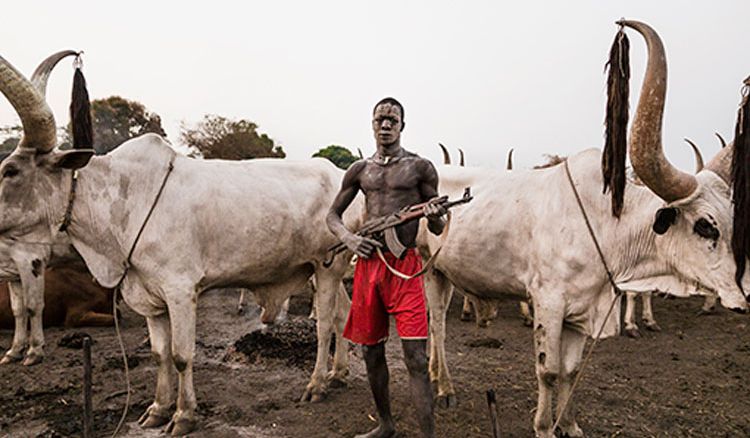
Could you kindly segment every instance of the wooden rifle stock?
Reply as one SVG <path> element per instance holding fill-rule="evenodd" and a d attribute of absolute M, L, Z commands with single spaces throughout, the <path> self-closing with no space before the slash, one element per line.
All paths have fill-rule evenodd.
<path fill-rule="evenodd" d="M 355 233 L 359 236 L 366 237 L 371 237 L 375 234 L 396 226 L 420 219 L 425 216 L 423 210 L 425 206 L 431 204 L 441 206 L 447 210 L 457 205 L 467 203 L 474 198 L 471 194 L 470 187 L 467 187 L 462 197 L 453 201 L 449 201 L 447 196 L 443 196 L 430 201 L 409 206 L 389 215 L 369 220 Z M 327 249 L 328 255 L 323 264 L 326 268 L 332 264 L 336 255 L 347 249 L 343 242 L 340 242 Z"/>

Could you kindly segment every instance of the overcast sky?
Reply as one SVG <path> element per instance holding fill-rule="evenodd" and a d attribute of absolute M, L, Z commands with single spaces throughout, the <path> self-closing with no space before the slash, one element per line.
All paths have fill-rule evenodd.
<path fill-rule="evenodd" d="M 541 153 L 568 154 L 602 144 L 605 93 L 603 68 L 619 17 L 643 20 L 658 30 L 668 51 L 669 81 L 664 135 L 666 154 L 678 167 L 693 170 L 693 158 L 682 137 L 695 139 L 708 158 L 720 148 L 712 132 L 718 131 L 731 140 L 742 79 L 750 74 L 748 26 L 749 0 L 693 1 L 677 0 L 563 1 L 285 1 L 130 1 L 126 2 L 9 0 L 3 2 L 0 54 L 28 76 L 42 59 L 60 49 L 84 50 L 84 69 L 93 99 L 116 95 L 139 101 L 161 116 L 170 139 L 176 142 L 181 122 L 194 123 L 207 113 L 252 120 L 280 144 L 291 158 L 303 159 L 327 144 L 339 144 L 371 154 L 374 150 L 370 121 L 372 105 L 389 94 L 404 103 L 407 123 L 402 145 L 437 161 L 440 155 L 436 142 L 465 149 L 469 165 L 503 166 L 507 149 L 514 146 L 517 166 L 529 166 L 541 160 Z M 60 125 L 66 123 L 73 69 L 67 59 L 52 77 L 47 96 Z M 646 49 L 641 36 L 630 30 L 633 100 L 641 84 Z M 0 96 L 0 126 L 19 123 L 11 106 Z"/>

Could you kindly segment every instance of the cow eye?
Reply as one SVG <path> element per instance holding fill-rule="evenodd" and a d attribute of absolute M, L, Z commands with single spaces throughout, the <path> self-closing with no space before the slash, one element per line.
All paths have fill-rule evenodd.
<path fill-rule="evenodd" d="M 2 176 L 4 177 L 2 178 L 10 178 L 15 176 L 18 175 L 19 171 L 16 167 L 10 166 L 8 166 L 3 172 Z"/>
<path fill-rule="evenodd" d="M 700 236 L 704 238 L 714 240 L 718 240 L 720 233 L 718 229 L 712 225 L 709 221 L 704 218 L 700 218 L 702 219 L 698 219 L 694 225 L 694 232 Z"/>

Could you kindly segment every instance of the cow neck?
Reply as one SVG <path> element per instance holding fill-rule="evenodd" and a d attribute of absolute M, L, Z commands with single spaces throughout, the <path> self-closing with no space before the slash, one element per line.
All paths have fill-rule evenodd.
<path fill-rule="evenodd" d="M 158 204 L 167 182 L 173 170 L 176 153 L 170 150 L 168 163 L 165 169 L 163 163 L 155 173 L 163 174 L 159 181 L 160 185 L 153 199 L 149 201 L 147 213 L 140 222 L 140 226 L 134 237 L 130 237 L 126 234 L 118 236 L 112 232 L 112 225 L 96 208 L 92 209 L 91 202 L 106 195 L 107 191 L 113 191 L 115 186 L 111 178 L 114 174 L 112 163 L 105 161 L 113 157 L 97 157 L 77 175 L 77 196 L 80 200 L 75 209 L 71 211 L 71 222 L 66 231 L 73 245 L 83 257 L 87 265 L 91 266 L 97 281 L 105 287 L 115 288 L 121 285 L 131 267 L 133 254 L 155 208 Z M 112 246 L 116 247 L 122 256 L 118 257 L 112 252 Z M 90 265 L 91 259 L 95 265 Z"/>
<path fill-rule="evenodd" d="M 72 218 L 72 214 L 73 206 L 75 201 L 77 184 L 78 180 L 78 170 L 76 169 L 71 171 L 71 180 L 67 206 L 60 226 L 58 230 L 61 232 L 65 232 L 70 225 Z"/>

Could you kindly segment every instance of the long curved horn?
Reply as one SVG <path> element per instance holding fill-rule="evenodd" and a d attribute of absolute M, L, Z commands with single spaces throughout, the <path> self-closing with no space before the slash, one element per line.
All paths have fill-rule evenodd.
<path fill-rule="evenodd" d="M 724 180 L 730 187 L 732 183 L 732 178 L 731 173 L 734 145 L 733 141 L 727 145 L 728 146 L 723 148 L 706 164 L 705 169 L 715 173 Z"/>
<path fill-rule="evenodd" d="M 511 148 L 508 153 L 507 157 L 506 168 L 508 170 L 512 170 L 513 168 L 513 154 L 514 150 L 515 149 Z"/>
<path fill-rule="evenodd" d="M 721 147 L 724 148 L 728 145 L 727 144 L 724 138 L 717 132 L 713 133 L 716 135 L 719 140 L 721 144 Z"/>
<path fill-rule="evenodd" d="M 48 79 L 52 71 L 59 61 L 69 56 L 78 55 L 80 53 L 72 50 L 64 50 L 54 54 L 45 59 L 36 69 L 31 76 L 30 81 L 40 94 L 42 97 L 46 97 L 46 90 Z"/>
<path fill-rule="evenodd" d="M 699 149 L 695 143 L 688 138 L 684 138 L 684 142 L 685 141 L 692 147 L 695 157 L 696 164 L 696 168 L 695 173 L 700 172 L 704 167 L 704 161 L 701 153 Z"/>
<path fill-rule="evenodd" d="M 24 147 L 35 148 L 42 153 L 51 151 L 56 144 L 56 126 L 54 116 L 44 98 L 31 83 L 6 60 L 0 55 L 0 90 L 12 105 L 19 116 L 23 127 L 24 134 L 17 147 Z"/>
<path fill-rule="evenodd" d="M 460 148 L 459 147 L 460 160 L 459 164 L 461 167 L 465 167 L 465 159 L 463 150 Z"/>
<path fill-rule="evenodd" d="M 447 149 L 442 143 L 438 143 L 442 151 L 443 157 L 443 162 L 446 166 L 451 164 L 451 159 Z"/>
<path fill-rule="evenodd" d="M 635 29 L 644 37 L 648 48 L 648 62 L 638 104 L 630 134 L 630 152 L 633 169 L 641 180 L 658 196 L 668 203 L 686 197 L 696 189 L 697 181 L 693 175 L 679 170 L 670 164 L 664 155 L 662 147 L 662 127 L 667 81 L 667 67 L 664 46 L 658 34 L 647 24 L 636 21 L 621 20 L 618 24 Z"/>
<path fill-rule="evenodd" d="M 357 148 L 358 154 L 360 159 L 364 159 L 364 157 L 361 149 L 359 147 Z"/>

